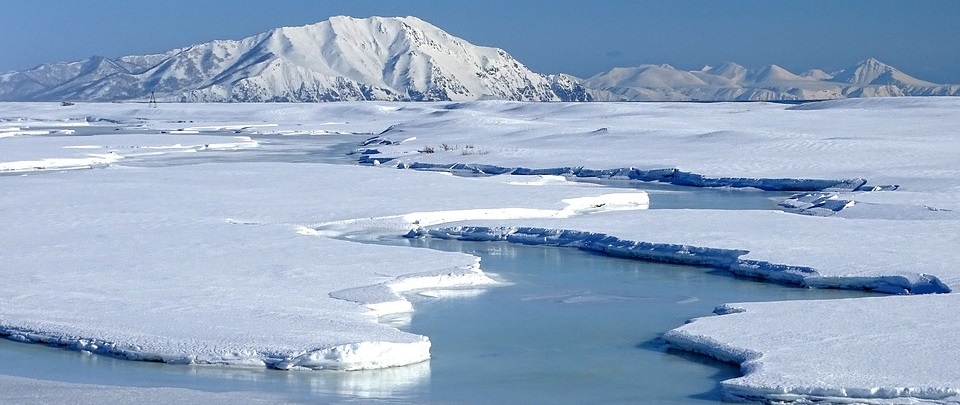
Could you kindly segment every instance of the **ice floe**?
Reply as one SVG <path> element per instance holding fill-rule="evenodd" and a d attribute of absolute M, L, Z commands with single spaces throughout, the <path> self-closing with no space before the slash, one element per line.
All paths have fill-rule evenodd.
<path fill-rule="evenodd" d="M 935 296 L 889 297 L 834 300 L 728 304 L 718 309 L 719 316 L 701 318 L 665 334 L 665 339 L 675 347 L 705 354 L 722 360 L 741 364 L 744 377 L 722 382 L 722 392 L 726 400 L 771 402 L 900 404 L 907 403 L 955 403 L 960 400 L 960 379 L 954 370 L 960 362 L 960 348 L 953 337 L 960 326 L 956 317 L 934 315 L 952 311 L 960 302 L 960 295 L 950 294 Z"/>

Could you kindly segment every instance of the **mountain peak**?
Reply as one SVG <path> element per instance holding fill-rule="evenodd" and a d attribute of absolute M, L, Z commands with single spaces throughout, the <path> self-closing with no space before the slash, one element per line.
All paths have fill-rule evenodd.
<path fill-rule="evenodd" d="M 500 99 L 527 101 L 661 100 L 778 100 L 819 99 L 883 95 L 960 95 L 960 86 L 941 86 L 914 78 L 871 57 L 833 75 L 814 69 L 798 76 L 775 64 L 754 71 L 732 62 L 688 72 L 666 64 L 616 68 L 584 80 L 561 74 L 548 76 L 533 72 L 502 49 L 472 45 L 417 17 L 366 17 L 335 16 L 317 23 L 294 27 L 283 27 L 238 40 L 217 40 L 151 55 L 133 55 L 110 59 L 97 56 L 81 61 L 42 65 L 30 70 L 0 74 L 0 101 L 111 101 L 144 99 L 154 93 L 162 100 L 212 102 L 235 101 L 334 101 L 355 100 L 422 101 Z"/>
<path fill-rule="evenodd" d="M 768 82 L 788 81 L 803 80 L 803 78 L 794 74 L 783 68 L 775 64 L 771 64 L 753 73 L 751 76 L 752 81 L 757 83 Z"/>
<path fill-rule="evenodd" d="M 733 62 L 727 62 L 715 67 L 707 66 L 699 70 L 685 71 L 668 68 L 664 65 L 643 65 L 631 68 L 617 68 L 590 78 L 582 83 L 594 93 L 594 99 L 617 101 L 653 101 L 686 100 L 718 101 L 797 100 L 817 100 L 854 97 L 901 96 L 905 95 L 918 96 L 960 96 L 960 86 L 943 86 L 918 80 L 873 58 L 859 62 L 855 67 L 837 73 L 837 77 L 815 69 L 797 75 L 780 66 L 773 64 L 753 71 Z"/>
<path fill-rule="evenodd" d="M 828 80 L 832 79 L 834 76 L 822 70 L 818 69 L 810 69 L 800 74 L 801 77 L 804 77 L 809 79 L 821 81 Z"/>
<path fill-rule="evenodd" d="M 872 84 L 879 77 L 887 73 L 896 70 L 890 66 L 885 64 L 874 58 L 869 58 L 856 63 L 853 67 L 839 71 L 834 76 L 835 80 L 854 84 L 865 85 Z"/>
<path fill-rule="evenodd" d="M 747 69 L 737 63 L 731 62 L 725 62 L 720 65 L 707 70 L 706 73 L 718 76 L 737 82 L 741 81 L 746 77 Z"/>
<path fill-rule="evenodd" d="M 278 28 L 240 40 L 210 41 L 159 55 L 119 57 L 114 69 L 94 69 L 86 75 L 82 86 L 73 86 L 79 69 L 59 69 L 49 82 L 55 94 L 43 88 L 11 85 L 0 89 L 0 98 L 21 100 L 62 99 L 105 101 L 143 98 L 155 92 L 159 99 L 182 101 L 333 101 L 347 100 L 428 101 L 451 100 L 456 101 L 489 98 L 528 101 L 588 100 L 589 96 L 577 82 L 569 79 L 555 80 L 531 71 L 501 49 L 477 46 L 455 37 L 416 17 L 366 17 L 336 16 L 314 24 Z M 116 61 L 93 59 L 86 66 L 97 66 Z"/>
<path fill-rule="evenodd" d="M 895 68 L 880 61 L 874 58 L 869 58 L 859 62 L 851 68 L 845 69 L 834 74 L 833 80 L 858 85 L 896 85 L 920 87 L 936 86 L 936 84 L 920 80 L 912 77 Z"/>
<path fill-rule="evenodd" d="M 857 62 L 856 66 L 870 66 L 891 67 L 875 58 L 871 57 L 870 58 Z"/>

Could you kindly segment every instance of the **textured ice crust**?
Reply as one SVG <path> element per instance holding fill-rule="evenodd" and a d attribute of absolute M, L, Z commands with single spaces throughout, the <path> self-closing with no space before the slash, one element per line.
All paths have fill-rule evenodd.
<path fill-rule="evenodd" d="M 921 273 L 913 278 L 904 276 L 854 277 L 824 277 L 813 268 L 783 265 L 762 261 L 739 259 L 749 251 L 625 240 L 611 235 L 583 231 L 529 227 L 505 227 L 459 226 L 430 229 L 420 228 L 408 232 L 407 237 L 419 237 L 426 236 L 443 239 L 453 239 L 473 241 L 504 241 L 524 244 L 573 247 L 620 257 L 670 263 L 705 266 L 723 269 L 738 275 L 809 287 L 867 290 L 895 294 L 949 293 L 951 289 L 934 276 Z"/>

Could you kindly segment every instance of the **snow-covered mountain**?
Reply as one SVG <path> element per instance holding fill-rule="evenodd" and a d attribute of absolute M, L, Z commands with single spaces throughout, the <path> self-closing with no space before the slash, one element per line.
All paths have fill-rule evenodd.
<path fill-rule="evenodd" d="M 576 80 L 564 75 L 548 76 L 534 73 L 501 49 L 473 45 L 415 17 L 358 19 L 340 16 L 313 25 L 280 28 L 239 40 L 214 41 L 154 55 L 129 56 L 113 59 L 94 57 L 84 61 L 43 65 L 30 70 L 0 74 L 0 100 L 19 101 L 63 100 L 109 101 L 147 98 L 153 93 L 162 101 L 251 101 L 428 100 L 468 100 L 486 98 L 533 101 L 587 101 L 589 96 Z"/>
<path fill-rule="evenodd" d="M 101 101 L 144 100 L 153 95 L 160 101 L 226 102 L 380 100 L 397 101 L 421 101 L 493 99 L 532 101 L 687 101 L 811 100 L 884 96 L 960 96 L 960 85 L 939 85 L 911 77 L 897 69 L 870 58 L 850 68 L 830 73 L 815 69 L 797 75 L 775 64 L 753 70 L 731 62 L 695 71 L 684 71 L 665 64 L 612 69 L 584 80 L 566 74 L 546 75 L 533 72 L 501 49 L 473 45 L 415 17 L 390 18 L 376 17 L 361 19 L 339 16 L 313 25 L 280 28 L 239 40 L 218 40 L 158 54 L 126 56 L 112 59 L 97 56 L 82 61 L 47 64 L 29 70 L 0 74 L 0 101 Z"/>
<path fill-rule="evenodd" d="M 697 71 L 683 71 L 667 65 L 646 65 L 630 68 L 615 68 L 580 82 L 596 100 L 613 101 L 685 101 L 816 100 L 858 97 L 899 96 L 960 96 L 960 85 L 940 85 L 916 79 L 897 69 L 872 58 L 861 62 L 850 68 L 831 73 L 815 69 L 796 75 L 777 65 L 770 65 L 753 71 L 730 61 L 716 67 L 707 66 Z"/>

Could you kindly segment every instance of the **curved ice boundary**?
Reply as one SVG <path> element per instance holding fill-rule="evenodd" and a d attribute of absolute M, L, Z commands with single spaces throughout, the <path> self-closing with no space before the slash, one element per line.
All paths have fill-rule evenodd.
<path fill-rule="evenodd" d="M 358 325 L 335 316 L 319 321 L 319 328 L 329 328 L 334 337 L 311 343 L 312 337 L 297 336 L 301 331 L 293 332 L 292 338 L 278 341 L 256 340 L 257 333 L 245 334 L 240 326 L 240 336 L 229 331 L 195 336 L 164 336 L 149 328 L 138 328 L 134 325 L 133 330 L 104 334 L 56 321 L 50 322 L 10 319 L 0 313 L 0 337 L 20 342 L 41 344 L 135 361 L 259 368 L 263 367 L 282 370 L 301 369 L 354 371 L 404 366 L 430 360 L 431 343 L 428 337 L 398 330 L 391 326 L 357 331 Z M 473 258 L 473 264 L 445 267 L 424 272 L 401 275 L 382 283 L 331 292 L 327 295 L 332 299 L 356 302 L 369 310 L 362 315 L 372 317 L 413 311 L 412 305 L 403 295 L 410 292 L 450 289 L 475 289 L 500 284 L 480 270 L 479 258 Z M 195 324 L 200 328 L 225 329 L 210 320 L 218 315 L 193 317 L 188 314 L 176 323 Z M 247 328 L 273 329 L 277 326 L 267 321 L 260 322 L 252 318 L 243 320 Z M 222 341 L 217 338 L 238 339 L 241 343 Z M 289 318 L 291 314 L 279 314 Z"/>
<path fill-rule="evenodd" d="M 957 295 L 949 294 L 932 297 L 886 297 L 834 300 L 725 304 L 715 310 L 716 316 L 697 318 L 678 328 L 665 333 L 663 337 L 673 348 L 701 354 L 723 361 L 740 365 L 743 377 L 721 382 L 721 394 L 724 401 L 760 403 L 907 404 L 955 404 L 960 402 L 960 391 L 956 371 L 957 352 L 951 349 L 950 336 L 957 326 L 952 320 L 932 320 L 923 316 L 896 323 L 883 321 L 893 312 L 922 313 L 932 308 L 952 308 L 957 302 Z"/>
<path fill-rule="evenodd" d="M 224 365 L 246 367 L 265 367 L 283 370 L 296 369 L 363 370 L 402 366 L 429 360 L 430 340 L 424 336 L 413 342 L 368 341 L 300 351 L 247 350 L 202 354 L 183 354 L 155 351 L 133 344 L 118 343 L 94 338 L 86 338 L 55 331 L 22 329 L 13 327 L 0 327 L 0 336 L 23 343 L 35 343 L 82 351 L 130 360 L 176 364 Z"/>
<path fill-rule="evenodd" d="M 189 349 L 196 344 L 188 344 L 185 349 L 179 345 L 150 347 L 81 336 L 53 329 L 0 325 L 0 336 L 23 343 L 36 343 L 138 361 L 159 362 L 174 364 L 199 364 L 250 367 L 266 367 L 274 369 L 359 370 L 376 369 L 409 365 L 429 360 L 431 343 L 426 336 L 403 334 L 408 339 L 388 341 L 371 340 L 309 349 L 231 349 L 211 347 L 204 351 Z M 371 310 L 367 315 L 376 316 L 413 311 L 411 303 L 403 297 L 403 293 L 420 290 L 452 288 L 476 288 L 499 284 L 482 272 L 478 262 L 467 268 L 446 269 L 402 276 L 385 283 L 330 293 L 331 298 L 357 302 Z"/>
<path fill-rule="evenodd" d="M 549 175 L 618 180 L 630 180 L 666 183 L 681 186 L 704 187 L 754 188 L 766 191 L 791 191 L 804 192 L 827 191 L 859 191 L 873 188 L 867 185 L 867 181 L 861 178 L 849 179 L 811 179 L 777 178 L 721 177 L 710 177 L 673 168 L 659 169 L 641 169 L 632 167 L 608 169 L 592 169 L 579 166 L 570 166 L 551 168 L 506 167 L 493 165 L 462 163 L 448 164 L 414 162 L 410 163 L 399 163 L 395 166 L 400 169 L 409 169 L 425 171 L 439 171 L 457 174 L 476 175 L 497 175 L 501 174 L 524 175 Z M 381 164 L 389 160 L 375 157 L 379 152 L 374 149 L 362 150 L 357 163 L 364 164 Z"/>
<path fill-rule="evenodd" d="M 427 237 L 473 241 L 504 241 L 524 244 L 569 247 L 625 258 L 679 264 L 705 266 L 726 270 L 737 275 L 806 287 L 864 290 L 893 294 L 914 294 L 947 293 L 952 291 L 934 275 L 920 274 L 913 278 L 904 276 L 856 277 L 823 276 L 814 268 L 779 264 L 763 261 L 740 259 L 749 251 L 627 240 L 606 234 L 572 230 L 525 227 L 456 226 L 426 229 L 422 227 L 409 231 L 406 237 Z"/>
<path fill-rule="evenodd" d="M 863 178 L 845 179 L 756 178 L 746 177 L 710 177 L 673 168 L 659 169 L 641 169 L 632 167 L 609 169 L 592 169 L 579 166 L 570 166 L 551 168 L 506 167 L 493 165 L 466 163 L 445 164 L 416 162 L 408 163 L 400 163 L 395 166 L 399 169 L 409 169 L 423 171 L 434 171 L 465 175 L 499 175 L 503 174 L 518 175 L 561 176 L 576 179 L 591 179 L 600 180 L 656 182 L 689 187 L 712 188 L 753 188 L 765 191 L 786 192 L 799 192 L 778 204 L 784 211 L 799 214 L 817 216 L 831 216 L 842 210 L 856 205 L 854 200 L 840 198 L 838 194 L 844 192 L 892 190 L 899 189 L 898 185 L 872 186 Z M 393 159 L 377 157 L 380 152 L 375 149 L 361 149 L 358 164 L 378 165 Z"/>

